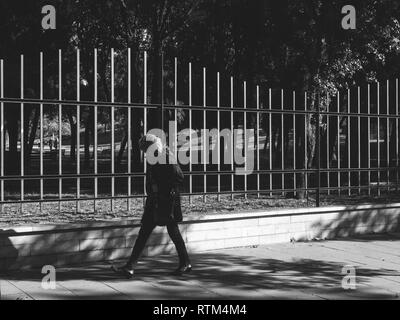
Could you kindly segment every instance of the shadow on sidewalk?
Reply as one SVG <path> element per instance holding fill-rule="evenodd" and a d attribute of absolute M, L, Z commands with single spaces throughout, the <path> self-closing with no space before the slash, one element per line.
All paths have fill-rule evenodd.
<path fill-rule="evenodd" d="M 197 283 L 205 288 L 230 288 L 251 292 L 255 290 L 291 290 L 324 289 L 341 290 L 341 284 L 343 277 L 341 273 L 343 264 L 329 261 L 306 259 L 288 261 L 250 256 L 215 252 L 192 255 L 193 269 L 192 273 L 184 276 L 172 276 L 168 274 L 177 266 L 172 257 L 161 256 L 153 258 L 146 258 L 137 266 L 135 278 L 129 280 L 121 279 L 111 272 L 109 264 L 103 263 L 94 265 L 70 268 L 58 268 L 57 273 L 57 281 L 83 280 L 114 283 L 124 281 L 133 283 L 137 280 L 180 287 L 183 281 L 189 281 L 193 285 Z M 357 268 L 357 284 L 363 284 L 367 278 L 381 276 L 399 276 L 399 271 L 386 269 Z M 7 273 L 2 278 L 6 280 L 17 280 L 40 281 L 43 276 L 39 270 Z"/>
<path fill-rule="evenodd" d="M 1 275 L 1 270 L 4 270 L 8 268 L 8 266 L 12 265 L 18 258 L 19 254 L 18 248 L 15 247 L 9 237 L 10 234 L 15 234 L 16 232 L 12 229 L 0 229 L 0 273 Z"/>

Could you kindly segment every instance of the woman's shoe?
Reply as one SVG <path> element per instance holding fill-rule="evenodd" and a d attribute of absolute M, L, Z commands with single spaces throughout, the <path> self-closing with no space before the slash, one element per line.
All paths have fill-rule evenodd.
<path fill-rule="evenodd" d="M 186 265 L 179 266 L 173 273 L 172 271 L 172 275 L 184 275 L 182 274 L 189 273 L 192 269 L 192 268 L 191 264 L 184 264 Z"/>
<path fill-rule="evenodd" d="M 127 278 L 127 279 L 131 279 L 132 278 L 134 274 L 134 270 L 133 269 L 128 267 L 125 265 L 121 267 L 117 267 L 113 265 L 111 268 L 114 272 Z"/>

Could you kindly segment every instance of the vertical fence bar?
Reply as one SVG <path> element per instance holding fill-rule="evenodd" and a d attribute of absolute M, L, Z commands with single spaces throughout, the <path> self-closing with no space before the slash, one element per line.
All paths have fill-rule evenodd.
<path fill-rule="evenodd" d="M 164 108 L 164 52 L 162 52 L 161 55 L 161 74 L 160 78 L 161 92 L 161 109 L 161 130 L 165 131 L 164 130 L 164 113 L 165 115 Z M 175 126 L 174 129 L 174 134 L 176 137 L 175 130 Z M 175 144 L 175 137 L 174 139 L 174 146 Z M 171 137 L 168 138 L 171 139 Z"/>
<path fill-rule="evenodd" d="M 389 93 L 390 95 L 389 88 L 389 80 L 387 80 L 387 89 L 386 93 L 387 97 L 386 99 L 387 103 L 387 116 L 388 116 L 386 120 L 386 152 L 387 172 L 387 190 L 388 194 L 390 190 L 389 184 L 390 186 L 390 178 L 389 180 L 390 172 L 390 168 L 389 170 L 390 164 L 390 159 L 389 133 L 389 124 L 390 126 L 389 120 L 389 116 L 390 112 L 389 111 L 390 105 L 389 98 L 390 100 Z"/>
<path fill-rule="evenodd" d="M 305 193 L 307 200 L 308 198 L 308 153 L 307 155 L 308 147 L 308 143 L 307 139 L 308 139 L 307 133 L 308 129 L 308 124 L 307 117 L 308 119 L 307 106 L 307 92 L 305 92 L 304 95 L 304 108 L 305 112 L 304 119 L 304 128 L 305 126 L 304 135 L 304 163 L 305 175 L 304 173 L 305 181 Z"/>
<path fill-rule="evenodd" d="M 327 194 L 330 195 L 330 170 L 329 172 L 330 166 L 330 142 L 329 125 L 329 121 L 330 119 L 329 114 L 330 108 L 329 110 L 330 102 L 330 97 L 328 92 L 326 97 L 327 99 L 327 103 L 326 123 L 327 123 L 326 127 L 327 145 L 326 150 L 327 148 L 326 157 L 327 179 L 327 188 L 328 186 Z"/>
<path fill-rule="evenodd" d="M 361 166 L 361 119 L 361 115 L 360 117 L 361 109 L 361 96 L 360 87 L 358 87 L 357 90 L 357 108 L 358 116 L 357 114 L 358 128 L 358 133 L 357 131 L 358 139 L 358 167 L 360 170 Z M 359 171 L 358 174 L 358 187 L 359 185 L 358 193 L 360 196 L 361 192 L 361 171 Z"/>
<path fill-rule="evenodd" d="M 396 79 L 396 125 L 396 145 L 395 149 L 396 155 L 396 192 L 398 192 L 399 180 L 399 134 L 399 94 L 398 90 L 399 84 L 398 79 Z"/>
<path fill-rule="evenodd" d="M 20 107 L 20 163 L 21 161 L 20 168 L 21 179 L 20 184 L 20 197 L 21 201 L 20 208 L 21 212 L 23 211 L 24 189 L 24 134 L 24 104 L 25 103 L 21 102 Z M 20 91 L 20 95 L 21 101 L 24 97 L 24 57 L 22 54 L 20 57 Z"/>
<path fill-rule="evenodd" d="M 243 132 L 243 136 L 244 160 L 244 167 L 245 171 L 244 178 L 244 192 L 245 190 L 244 198 L 247 199 L 247 131 L 247 112 L 244 112 Z M 247 107 L 247 85 L 246 81 L 243 82 L 243 86 L 244 98 L 243 96 L 244 102 L 244 109 L 248 108 Z"/>
<path fill-rule="evenodd" d="M 296 112 L 295 114 L 296 108 L 296 93 L 297 92 L 293 91 L 293 112 L 294 110 L 293 117 L 293 169 L 294 171 L 293 176 L 293 180 L 294 191 L 293 193 L 295 197 L 297 193 L 296 191 L 297 189 L 296 168 Z"/>
<path fill-rule="evenodd" d="M 347 122 L 347 146 L 348 174 L 348 194 L 350 197 L 351 193 L 351 169 L 350 171 L 351 165 L 351 148 L 350 150 L 351 144 L 351 126 L 350 122 L 351 120 L 350 116 L 351 106 L 351 92 L 349 88 L 348 90 L 348 97 L 347 95 L 348 100 L 348 104 L 347 109 L 348 113 Z"/>
<path fill-rule="evenodd" d="M 257 197 L 260 198 L 260 173 L 259 175 L 260 167 L 260 154 L 259 149 L 260 141 L 259 137 L 260 129 L 259 125 L 260 119 L 259 111 L 260 107 L 259 87 L 257 84 L 256 89 L 256 106 L 257 110 L 256 119 L 257 123 L 256 128 L 257 133 L 256 138 L 256 147 L 257 167 L 257 172 L 258 170 L 257 177 L 257 188 L 258 194 L 257 192 Z"/>
<path fill-rule="evenodd" d="M 114 160 L 115 154 L 115 132 L 114 134 L 115 128 L 115 109 L 114 105 L 115 99 L 115 88 L 114 61 L 114 48 L 112 48 L 111 51 L 111 104 L 112 102 L 111 111 L 111 172 L 112 176 L 111 179 L 111 212 L 115 211 L 114 210 L 113 199 L 115 196 L 115 176 L 114 178 L 115 170 L 115 158 Z"/>
<path fill-rule="evenodd" d="M 144 104 L 147 104 L 147 57 L 148 59 L 147 51 L 144 51 L 144 64 L 143 68 L 144 72 L 144 96 L 143 101 L 144 99 Z M 147 118 L 147 113 L 146 116 Z"/>
<path fill-rule="evenodd" d="M 218 172 L 220 172 L 221 168 L 220 161 L 220 112 L 221 111 L 217 110 L 217 141 L 216 145 L 217 151 L 217 168 Z M 220 106 L 220 74 L 221 73 L 217 72 L 217 108 L 221 107 Z M 217 174 L 217 188 L 218 193 L 217 200 L 220 201 L 221 184 L 220 177 L 220 173 Z"/>
<path fill-rule="evenodd" d="M 272 155 L 272 90 L 273 89 L 269 88 L 269 134 L 269 166 L 270 172 L 269 177 L 270 183 L 269 181 L 270 191 L 270 197 L 272 197 L 273 183 L 273 179 L 272 172 L 273 168 Z"/>
<path fill-rule="evenodd" d="M 44 144 L 43 133 L 43 126 L 44 122 L 43 115 L 43 103 L 40 103 L 40 177 L 41 175 L 40 182 L 40 200 L 43 200 L 43 148 Z M 44 53 L 40 52 L 40 100 L 43 100 L 43 54 Z M 40 213 L 42 210 L 42 202 L 40 202 Z"/>
<path fill-rule="evenodd" d="M 63 104 L 59 103 L 58 108 L 58 138 L 59 141 L 58 146 L 58 172 L 60 176 L 58 180 L 59 193 L 58 198 L 59 196 L 58 209 L 60 214 L 61 210 L 62 190 L 62 178 L 61 180 L 62 172 L 62 105 Z M 60 48 L 59 50 L 59 55 L 58 60 L 59 64 L 58 68 L 59 80 L 59 95 L 58 97 L 60 102 L 62 99 L 62 52 Z"/>
<path fill-rule="evenodd" d="M 230 88 L 231 86 L 230 94 L 231 94 L 230 98 L 230 102 L 232 111 L 230 112 L 231 124 L 231 155 L 230 153 L 231 159 L 231 172 L 232 170 L 231 177 L 231 198 L 233 201 L 234 197 L 234 150 L 235 146 L 234 141 L 235 137 L 234 132 L 234 113 L 233 109 L 234 105 L 234 81 L 232 76 L 230 79 Z"/>
<path fill-rule="evenodd" d="M 174 63 L 174 105 L 177 106 L 178 102 L 178 90 L 177 92 L 178 86 L 178 69 L 177 71 L 178 66 L 178 62 L 176 57 L 175 56 Z M 174 147 L 174 154 L 177 158 L 177 108 L 174 108 L 174 139 L 173 143 Z"/>
<path fill-rule="evenodd" d="M 284 115 L 282 111 L 281 116 L 281 167 L 282 171 L 281 178 L 281 185 L 283 191 L 285 188 L 285 176 L 284 172 L 285 168 L 284 153 Z M 284 91 L 285 90 L 281 89 L 281 109 L 283 112 L 284 108 Z M 282 192 L 282 196 L 285 196 L 285 192 Z"/>
<path fill-rule="evenodd" d="M 207 187 L 207 171 L 206 161 L 208 154 L 208 153 L 206 149 L 206 140 L 207 136 L 206 131 L 206 109 L 204 108 L 203 113 L 203 166 L 204 174 L 203 189 L 204 193 L 203 200 L 205 202 L 207 201 L 206 197 Z M 203 68 L 203 107 L 205 107 L 206 107 L 206 68 Z"/>
<path fill-rule="evenodd" d="M 128 117 L 127 122 L 128 120 L 127 133 L 127 161 L 128 181 L 128 191 L 127 208 L 128 212 L 130 210 L 130 206 L 132 190 L 132 181 L 131 172 L 132 174 L 131 161 L 132 146 L 131 135 L 131 117 L 132 117 L 131 113 L 132 109 L 131 106 L 128 106 Z M 127 100 L 130 105 L 131 101 L 131 48 L 128 48 L 128 92 L 128 96 Z"/>
<path fill-rule="evenodd" d="M 144 96 L 143 100 L 145 105 L 147 104 L 147 53 L 145 50 L 144 55 L 144 64 L 143 68 L 144 72 L 144 81 L 143 85 L 144 89 Z M 143 156 L 144 168 L 144 178 L 143 183 L 144 193 L 145 197 L 147 195 L 146 188 L 146 178 L 147 166 L 147 162 L 145 158 Z M 144 134 L 148 133 L 147 132 L 147 108 L 145 107 L 144 108 L 143 122 L 144 130 Z M 145 200 L 145 198 L 142 199 Z"/>
<path fill-rule="evenodd" d="M 370 114 L 371 108 L 370 89 L 370 84 L 368 84 L 367 87 L 367 109 L 368 119 L 367 126 L 368 140 L 367 149 L 368 157 L 367 155 L 368 174 L 368 195 L 372 194 L 371 193 L 371 152 L 370 147 L 371 123 Z"/>
<path fill-rule="evenodd" d="M 193 193 L 193 187 L 192 166 L 192 110 L 190 107 L 189 112 L 189 153 L 190 157 L 189 168 L 190 173 L 189 178 L 189 203 L 192 204 L 192 198 L 191 194 Z M 192 104 L 192 65 L 193 64 L 189 63 L 189 105 L 191 108 Z"/>
<path fill-rule="evenodd" d="M 95 173 L 94 195 L 95 199 L 94 200 L 94 210 L 96 213 L 96 200 L 98 196 L 98 176 L 97 178 L 98 170 L 98 132 L 97 128 L 98 120 L 98 108 L 96 104 L 94 107 L 94 175 Z M 97 80 L 98 69 L 97 58 L 98 60 L 97 53 L 97 49 L 94 49 L 94 101 L 97 102 L 98 100 L 98 78 Z"/>
<path fill-rule="evenodd" d="M 77 179 L 76 184 L 77 192 L 76 211 L 79 212 L 80 210 L 80 176 L 79 178 L 80 172 L 80 106 L 78 103 L 76 113 L 76 133 L 77 137 L 76 152 L 76 171 L 78 176 Z M 81 50 L 77 49 L 77 53 L 76 76 L 76 92 L 77 100 L 79 103 L 80 99 L 80 51 Z"/>
<path fill-rule="evenodd" d="M 340 172 L 341 166 L 341 153 L 340 155 L 341 147 L 341 142 L 340 123 L 340 93 L 338 90 L 337 95 L 337 114 L 338 112 L 337 121 L 337 164 L 338 172 L 337 177 L 338 193 L 339 197 L 341 194 L 341 170 Z"/>
<path fill-rule="evenodd" d="M 96 104 L 94 107 L 94 172 L 95 176 L 94 183 L 94 210 L 96 213 L 96 200 L 98 196 L 98 176 L 97 178 L 98 170 L 98 132 L 97 128 L 98 120 L 98 108 Z M 97 77 L 98 71 L 98 64 L 97 62 L 98 58 L 97 53 L 97 49 L 94 49 L 94 101 L 97 102 L 98 100 L 98 81 Z"/>
<path fill-rule="evenodd" d="M 316 145 L 317 151 L 316 149 L 317 175 L 317 180 L 316 199 L 316 206 L 319 207 L 320 205 L 320 190 L 321 184 L 320 163 L 320 127 L 321 123 L 320 116 L 320 97 L 318 94 L 317 114 L 317 118 L 316 127 L 317 125 L 316 132 Z"/>
<path fill-rule="evenodd" d="M 1 203 L 0 208 L 0 212 L 3 213 L 4 211 L 4 204 L 3 206 L 4 198 L 4 154 L 5 150 L 4 145 L 4 105 L 3 100 L 0 104 L 0 173 L 1 177 L 0 186 L 0 199 Z M 4 98 L 4 63 L 2 58 L 0 61 L 0 98 Z"/>
<path fill-rule="evenodd" d="M 380 196 L 380 163 L 381 165 L 380 156 L 380 84 L 381 83 L 377 82 L 377 171 L 378 169 L 377 176 L 377 186 L 378 196 Z"/>

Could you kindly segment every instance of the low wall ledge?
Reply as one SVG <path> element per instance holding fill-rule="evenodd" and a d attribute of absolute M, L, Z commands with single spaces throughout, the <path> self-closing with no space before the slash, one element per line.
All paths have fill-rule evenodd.
<path fill-rule="evenodd" d="M 183 224 L 208 223 L 241 220 L 290 216 L 325 214 L 334 213 L 343 214 L 351 212 L 377 210 L 385 210 L 400 209 L 400 203 L 392 203 L 390 204 L 370 204 L 347 206 L 335 206 L 304 208 L 296 208 L 269 210 L 260 210 L 242 211 L 233 213 L 221 214 L 210 214 L 198 216 L 185 217 L 182 223 Z M 0 232 L 0 237 L 11 237 L 29 235 L 36 235 L 52 233 L 65 233 L 72 232 L 114 229 L 136 228 L 140 226 L 140 219 L 126 219 L 122 220 L 98 221 L 93 222 L 81 223 L 49 224 L 26 226 L 27 225 L 18 226 L 6 225 L 0 226 L 0 230 L 5 229 Z"/>

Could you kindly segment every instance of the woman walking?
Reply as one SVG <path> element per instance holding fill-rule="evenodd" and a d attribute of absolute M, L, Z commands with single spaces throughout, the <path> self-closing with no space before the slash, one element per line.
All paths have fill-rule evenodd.
<path fill-rule="evenodd" d="M 121 267 L 111 267 L 114 271 L 128 278 L 132 277 L 134 273 L 134 266 L 138 260 L 142 252 L 149 237 L 156 226 L 166 226 L 168 233 L 176 248 L 179 259 L 179 266 L 172 274 L 179 275 L 190 272 L 192 268 L 184 241 L 179 230 L 178 223 L 182 221 L 182 214 L 179 190 L 183 181 L 183 174 L 181 169 L 170 153 L 167 147 L 162 145 L 161 139 L 152 134 L 148 134 L 140 139 L 139 144 L 140 149 L 146 153 L 147 162 L 149 157 L 154 155 L 159 159 L 163 160 L 152 165 L 148 163 L 146 175 L 146 187 L 147 197 L 144 212 L 141 221 L 142 225 L 137 238 L 130 257 L 126 264 Z"/>

